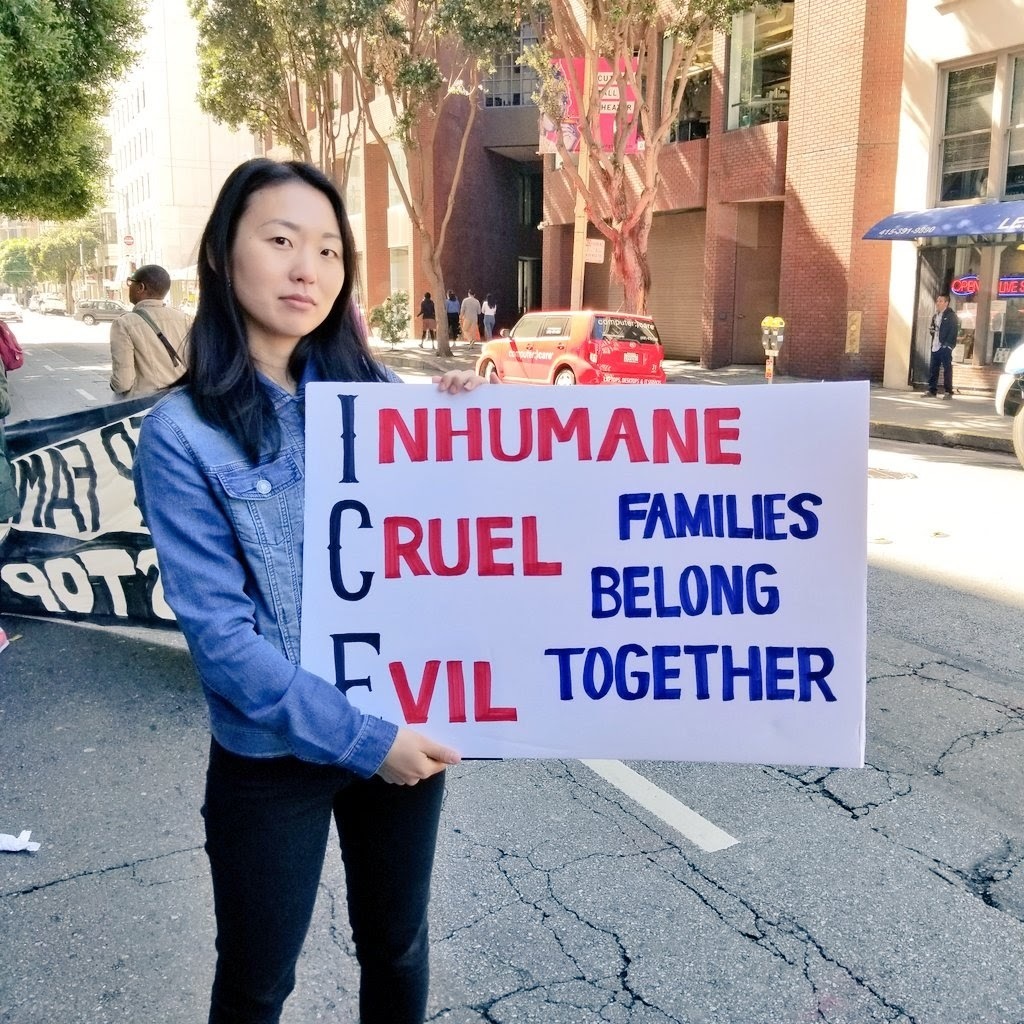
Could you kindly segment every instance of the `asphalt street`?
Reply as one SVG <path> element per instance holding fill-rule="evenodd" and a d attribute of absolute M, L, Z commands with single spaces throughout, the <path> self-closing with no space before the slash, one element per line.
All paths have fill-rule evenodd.
<path fill-rule="evenodd" d="M 1019 801 L 1024 701 L 1019 678 L 958 666 L 934 650 L 872 631 L 869 654 L 868 766 L 864 770 L 646 763 L 631 766 L 740 841 L 724 851 L 704 852 L 574 761 L 470 763 L 451 770 L 441 830 L 432 914 L 434 973 L 429 1019 L 456 1022 L 840 1022 L 890 1021 L 947 1024 L 1024 1021 L 1020 966 L 1024 961 L 1024 825 Z M 137 636 L 38 620 L 8 620 L 16 638 L 4 656 L 0 701 L 3 832 L 31 828 L 40 852 L 0 855 L 0 1021 L 22 1024 L 132 1021 L 193 1022 L 203 1019 L 212 963 L 211 899 L 198 813 L 207 743 L 204 704 L 176 633 Z M 345 917 L 340 857 L 331 853 L 287 1023 L 355 1019 L 355 977 Z M 891 592 L 894 579 L 873 575 L 873 591 Z"/>
<path fill-rule="evenodd" d="M 867 766 L 858 770 L 647 762 L 629 766 L 738 841 L 723 849 L 703 850 L 578 761 L 469 762 L 450 771 L 435 873 L 431 1021 L 560 1024 L 864 1024 L 1024 1024 L 1024 807 L 1024 697 L 1018 629 L 1024 586 L 1014 580 L 1012 534 L 999 543 L 1024 495 L 1024 475 L 1008 456 L 885 442 L 872 450 L 868 661 Z M 0 853 L 0 1023 L 9 1024 L 182 1023 L 204 1021 L 213 961 L 211 897 L 199 814 L 208 741 L 205 706 L 179 633 L 105 628 L 5 616 L 12 645 L 0 655 L 0 833 L 31 829 L 38 853 Z M 356 977 L 347 925 L 340 857 L 331 853 L 286 1023 L 356 1020 Z M 80 405 L 102 397 L 103 348 L 85 340 L 78 359 L 52 348 L 38 386 Z M 996 437 L 1002 426 L 978 403 L 975 414 Z M 953 402 L 926 415 L 954 420 Z M 987 520 L 990 548 L 973 547 Z M 412 354 L 417 373 L 430 374 L 433 365 Z"/>

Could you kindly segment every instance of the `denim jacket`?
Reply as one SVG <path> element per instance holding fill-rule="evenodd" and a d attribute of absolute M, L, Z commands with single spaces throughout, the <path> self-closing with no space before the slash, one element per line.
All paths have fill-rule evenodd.
<path fill-rule="evenodd" d="M 235 754 L 259 758 L 292 755 L 306 761 L 342 766 L 365 778 L 377 772 L 397 733 L 397 725 L 359 712 L 333 684 L 299 667 L 304 497 L 304 390 L 309 371 L 294 396 L 264 377 L 258 378 L 271 396 L 281 427 L 281 446 L 276 456 L 266 453 L 254 467 L 231 437 L 198 416 L 187 388 L 176 390 L 158 402 L 144 419 L 133 471 L 140 503 L 155 544 L 164 591 L 186 639 L 205 690 L 213 737 Z"/>

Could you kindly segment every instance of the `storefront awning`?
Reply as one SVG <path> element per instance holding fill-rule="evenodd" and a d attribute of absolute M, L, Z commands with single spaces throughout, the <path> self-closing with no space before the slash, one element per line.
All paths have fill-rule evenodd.
<path fill-rule="evenodd" d="M 913 212 L 895 213 L 878 222 L 864 234 L 863 238 L 892 241 L 934 237 L 1012 235 L 1024 232 L 1024 201 L 1005 202 L 945 207 Z"/>

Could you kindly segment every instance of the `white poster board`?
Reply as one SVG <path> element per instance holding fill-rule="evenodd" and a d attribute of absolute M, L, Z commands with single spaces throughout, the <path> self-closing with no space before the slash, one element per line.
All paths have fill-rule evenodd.
<path fill-rule="evenodd" d="M 427 385 L 314 384 L 307 387 L 307 456 L 302 662 L 367 712 L 414 727 L 472 757 L 657 759 L 850 766 L 863 764 L 866 654 L 866 524 L 868 384 L 857 382 L 730 387 L 636 386 L 558 388 L 500 385 L 450 397 Z"/>

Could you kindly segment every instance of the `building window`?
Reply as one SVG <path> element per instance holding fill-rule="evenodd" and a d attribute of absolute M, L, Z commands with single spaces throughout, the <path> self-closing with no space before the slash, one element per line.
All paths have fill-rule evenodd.
<path fill-rule="evenodd" d="M 788 119 L 793 31 L 793 1 L 785 0 L 776 7 L 757 6 L 752 10 L 734 16 L 730 43 L 728 128 L 733 129 L 763 123 Z"/>
<path fill-rule="evenodd" d="M 363 169 L 363 153 L 358 144 L 353 147 L 349 160 L 345 191 L 345 201 L 348 214 L 353 215 L 360 215 L 364 212 L 363 199 L 364 180 Z"/>
<path fill-rule="evenodd" d="M 394 173 L 389 166 L 388 171 L 388 207 L 399 206 L 404 206 L 404 202 L 400 188 Z M 393 145 L 390 150 L 403 184 L 407 186 L 408 177 L 405 154 L 404 150 Z"/>
<path fill-rule="evenodd" d="M 1013 63 L 1013 82 L 1009 128 L 1005 194 L 1009 196 L 1024 196 L 1024 57 L 1015 57 Z"/>
<path fill-rule="evenodd" d="M 536 227 L 542 219 L 543 205 L 543 175 L 524 169 L 519 176 L 519 225 L 530 227 Z"/>
<path fill-rule="evenodd" d="M 534 105 L 532 97 L 539 87 L 536 74 L 531 68 L 520 65 L 519 60 L 524 50 L 539 43 L 535 27 L 529 24 L 525 24 L 520 27 L 520 41 L 518 51 L 500 56 L 497 60 L 494 72 L 484 80 L 485 105 L 490 107 Z"/>
<path fill-rule="evenodd" d="M 984 63 L 945 70 L 942 85 L 945 104 L 941 113 L 941 132 L 935 131 L 940 143 L 937 159 L 937 201 L 953 203 L 983 199 L 1015 198 L 1024 196 L 1024 54 L 1004 53 Z"/>
<path fill-rule="evenodd" d="M 397 247 L 389 249 L 390 277 L 390 286 L 391 294 L 402 291 L 408 294 L 410 281 L 409 268 L 409 249 L 405 247 Z"/>
<path fill-rule="evenodd" d="M 707 138 L 710 127 L 712 59 L 711 40 L 696 52 L 687 71 L 687 77 L 677 123 L 671 127 L 669 142 L 682 142 Z M 673 46 L 684 46 L 682 38 L 674 41 L 666 36 L 663 42 L 662 67 L 668 68 Z M 662 89 L 668 88 L 668 83 L 663 80 Z"/>
<path fill-rule="evenodd" d="M 993 129 L 993 94 L 996 78 L 996 64 L 949 71 L 947 75 L 946 108 L 942 145 L 940 201 L 953 201 L 983 197 L 987 194 Z"/>

